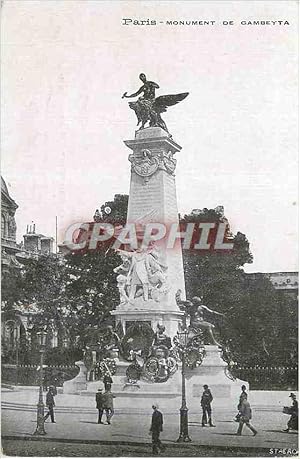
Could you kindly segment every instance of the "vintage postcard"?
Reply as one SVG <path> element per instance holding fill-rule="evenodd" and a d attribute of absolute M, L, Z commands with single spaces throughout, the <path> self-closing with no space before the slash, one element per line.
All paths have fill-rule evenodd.
<path fill-rule="evenodd" d="M 269 0 L 195 1 L 2 0 L 2 67 L 1 106 L 2 110 L 1 231 L 2 304 L 1 327 L 2 452 L 7 456 L 120 457 L 270 457 L 298 455 L 298 67 L 298 2 Z"/>

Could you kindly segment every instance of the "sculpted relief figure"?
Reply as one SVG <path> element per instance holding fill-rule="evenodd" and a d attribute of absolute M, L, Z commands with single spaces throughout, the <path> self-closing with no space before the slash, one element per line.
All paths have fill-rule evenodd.
<path fill-rule="evenodd" d="M 213 334 L 214 325 L 208 321 L 204 320 L 205 311 L 219 316 L 225 316 L 222 314 L 209 308 L 203 304 L 202 298 L 198 297 L 192 298 L 192 301 L 182 301 L 180 298 L 181 291 L 179 290 L 176 295 L 177 304 L 179 305 L 180 309 L 185 311 L 190 317 L 189 334 L 189 338 L 195 338 L 199 334 L 206 330 L 208 333 L 210 344 L 221 346 L 216 340 Z"/>
<path fill-rule="evenodd" d="M 156 355 L 156 351 L 160 348 L 162 348 L 166 350 L 168 357 L 169 353 L 168 351 L 172 346 L 171 338 L 165 333 L 165 326 L 158 324 L 157 325 L 157 330 L 154 337 L 152 344 L 152 348 L 151 352 L 155 355 Z"/>
<path fill-rule="evenodd" d="M 114 272 L 118 273 L 117 281 L 120 294 L 121 303 L 131 302 L 136 298 L 142 295 L 145 302 L 151 298 L 156 301 L 159 301 L 160 295 L 167 291 L 166 278 L 164 272 L 167 268 L 159 259 L 159 253 L 155 250 L 148 252 L 138 248 L 135 252 L 130 252 L 119 250 L 117 251 L 122 255 L 123 263 L 119 267 L 115 268 Z"/>
<path fill-rule="evenodd" d="M 129 102 L 129 107 L 135 111 L 138 121 L 137 125 L 141 124 L 140 129 L 144 129 L 146 123 L 149 122 L 149 126 L 156 126 L 160 127 L 168 132 L 167 126 L 161 117 L 161 113 L 167 111 L 167 107 L 174 105 L 186 98 L 188 94 L 187 92 L 175 95 L 166 95 L 155 98 L 155 90 L 159 88 L 158 84 L 152 81 L 148 81 L 145 74 L 141 73 L 139 77 L 143 84 L 135 93 L 128 95 L 126 91 L 121 98 L 128 98 L 140 96 L 136 102 Z"/>
<path fill-rule="evenodd" d="M 132 261 L 128 274 L 126 283 L 129 287 L 129 301 L 133 300 L 137 292 L 138 287 L 142 285 L 144 301 L 148 301 L 149 297 L 149 278 L 148 274 L 150 270 L 149 260 L 148 253 L 138 250 L 129 255 Z"/>

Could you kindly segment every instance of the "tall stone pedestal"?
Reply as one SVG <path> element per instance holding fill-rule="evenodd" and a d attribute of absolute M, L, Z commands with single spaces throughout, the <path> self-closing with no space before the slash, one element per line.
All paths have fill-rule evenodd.
<path fill-rule="evenodd" d="M 175 177 L 176 160 L 174 155 L 182 149 L 168 133 L 159 127 L 150 127 L 136 132 L 134 140 L 125 141 L 126 146 L 132 150 L 129 159 L 131 163 L 131 177 L 127 219 L 127 223 L 132 223 L 136 225 L 144 225 L 148 223 L 160 223 L 165 225 L 169 228 L 172 224 L 178 225 L 178 214 L 176 194 Z M 181 247 L 179 241 L 176 248 L 166 249 L 166 241 L 160 241 L 157 245 L 159 250 L 160 260 L 166 267 L 168 291 L 157 299 L 149 298 L 146 302 L 143 297 L 135 298 L 131 301 L 120 304 L 112 313 L 115 317 L 117 322 L 121 323 L 124 331 L 134 321 L 147 321 L 155 331 L 158 322 L 166 327 L 166 333 L 172 337 L 176 334 L 182 315 L 175 301 L 175 294 L 179 288 L 182 292 L 182 298 L 185 298 L 185 288 Z"/>

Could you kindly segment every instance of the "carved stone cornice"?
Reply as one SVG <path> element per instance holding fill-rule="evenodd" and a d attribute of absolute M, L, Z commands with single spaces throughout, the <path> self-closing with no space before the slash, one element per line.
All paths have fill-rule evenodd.
<path fill-rule="evenodd" d="M 144 149 L 137 153 L 130 154 L 128 158 L 132 165 L 132 170 L 138 175 L 146 179 L 150 177 L 158 170 L 163 170 L 172 175 L 174 174 L 176 167 L 176 160 L 172 151 L 167 152 L 163 150 L 154 150 Z"/>

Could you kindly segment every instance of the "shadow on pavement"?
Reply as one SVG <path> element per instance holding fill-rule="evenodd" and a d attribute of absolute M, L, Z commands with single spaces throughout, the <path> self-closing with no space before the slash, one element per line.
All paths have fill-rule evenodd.
<path fill-rule="evenodd" d="M 221 423 L 234 423 L 232 424 L 236 423 L 238 426 L 238 422 L 237 422 L 233 420 L 219 420 L 216 422 Z"/>
<path fill-rule="evenodd" d="M 79 422 L 81 423 L 94 424 L 98 425 L 98 422 L 94 421 L 84 421 L 80 420 Z"/>
<path fill-rule="evenodd" d="M 145 441 L 145 439 L 145 438 L 137 435 L 124 434 L 118 433 L 114 433 L 116 434 L 112 434 L 112 438 L 114 436 L 121 437 L 132 438 L 139 439 Z M 151 437 L 149 436 L 148 438 L 147 436 L 146 440 L 149 440 L 149 443 L 151 443 Z"/>
<path fill-rule="evenodd" d="M 272 440 L 265 440 L 265 443 L 270 443 L 274 444 L 274 441 Z M 281 441 L 282 444 L 289 444 L 287 445 L 291 444 L 289 442 Z"/>
<path fill-rule="evenodd" d="M 290 434 L 298 435 L 298 432 L 294 431 L 295 432 L 282 432 L 282 430 L 263 430 L 264 432 L 279 433 L 283 435 L 292 435 Z"/>

